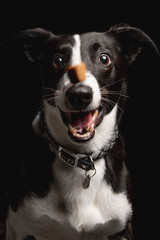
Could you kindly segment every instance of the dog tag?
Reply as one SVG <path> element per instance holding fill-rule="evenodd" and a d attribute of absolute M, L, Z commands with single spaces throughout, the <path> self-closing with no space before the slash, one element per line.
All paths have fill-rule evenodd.
<path fill-rule="evenodd" d="M 86 189 L 89 187 L 90 183 L 90 181 L 91 177 L 88 175 L 87 174 L 82 185 L 83 188 Z"/>
<path fill-rule="evenodd" d="M 96 172 L 96 170 L 94 167 L 93 171 L 95 171 L 91 174 L 93 175 L 87 174 L 89 171 L 85 171 L 85 178 L 82 185 L 83 188 L 86 189 L 89 187 L 90 183 L 91 177 L 95 176 Z"/>

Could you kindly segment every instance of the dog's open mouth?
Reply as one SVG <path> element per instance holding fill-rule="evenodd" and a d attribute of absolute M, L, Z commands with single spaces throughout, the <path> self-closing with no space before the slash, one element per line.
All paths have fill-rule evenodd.
<path fill-rule="evenodd" d="M 78 141 L 85 141 L 89 140 L 94 137 L 95 132 L 95 128 L 96 128 L 99 121 L 98 121 L 100 114 L 100 109 L 94 109 L 96 110 L 88 111 L 71 112 L 67 112 L 67 113 L 62 112 L 62 116 L 66 125 L 68 126 L 69 134 L 69 135 L 73 140 Z"/>
<path fill-rule="evenodd" d="M 98 116 L 98 110 L 93 110 L 95 111 L 83 112 L 71 112 L 67 113 L 67 115 L 69 122 L 69 130 L 73 137 L 79 139 L 85 140 L 90 139 L 93 135 L 95 131 L 96 120 Z"/>

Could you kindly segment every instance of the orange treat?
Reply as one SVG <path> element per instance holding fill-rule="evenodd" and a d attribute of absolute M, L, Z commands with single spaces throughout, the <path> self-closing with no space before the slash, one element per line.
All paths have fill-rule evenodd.
<path fill-rule="evenodd" d="M 68 66 L 67 71 L 68 69 L 68 75 L 70 79 L 70 80 L 73 84 L 76 83 L 81 82 L 85 80 L 86 66 L 83 62 L 78 65 L 72 66 L 73 65 Z"/>

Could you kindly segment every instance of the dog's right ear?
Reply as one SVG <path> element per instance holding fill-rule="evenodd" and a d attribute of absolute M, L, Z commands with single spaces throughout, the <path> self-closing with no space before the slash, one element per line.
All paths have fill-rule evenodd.
<path fill-rule="evenodd" d="M 48 42 L 49 39 L 53 34 L 50 32 L 41 28 L 35 28 L 33 29 L 25 30 L 20 32 L 18 38 L 22 45 L 24 52 L 29 60 L 33 62 L 38 60 L 40 59 L 42 55 L 47 42 Z"/>

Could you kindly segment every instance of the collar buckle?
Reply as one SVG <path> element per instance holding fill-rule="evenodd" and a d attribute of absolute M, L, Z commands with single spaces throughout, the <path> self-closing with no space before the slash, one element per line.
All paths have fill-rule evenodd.
<path fill-rule="evenodd" d="M 73 167 L 77 167 L 78 165 L 78 161 L 79 157 L 72 153 L 70 153 L 60 146 L 58 150 L 58 155 L 61 159 L 62 160 L 69 165 Z"/>
<path fill-rule="evenodd" d="M 71 153 L 67 151 L 63 148 L 60 146 L 58 149 L 58 155 L 61 159 L 63 161 L 69 165 L 70 166 L 74 167 L 78 167 L 86 171 L 93 170 L 95 169 L 92 157 L 89 155 L 85 155 L 82 157 L 80 157 L 75 154 Z"/>

